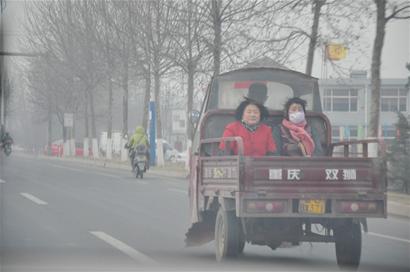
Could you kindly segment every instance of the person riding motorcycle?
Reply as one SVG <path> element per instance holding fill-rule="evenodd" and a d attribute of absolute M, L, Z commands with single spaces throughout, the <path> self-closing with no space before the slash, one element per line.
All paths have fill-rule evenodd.
<path fill-rule="evenodd" d="M 128 146 L 130 150 L 130 155 L 131 165 L 132 165 L 134 158 L 136 154 L 135 149 L 136 151 L 137 146 L 143 145 L 146 147 L 147 153 L 146 151 L 147 161 L 149 162 L 149 143 L 148 138 L 143 127 L 139 126 L 135 128 L 135 131 L 133 135 L 132 135 L 129 143 Z M 147 162 L 146 168 L 148 169 L 149 167 L 149 163 L 148 164 Z"/>
<path fill-rule="evenodd" d="M 5 131 L 3 128 L 0 137 L 0 147 L 3 149 L 7 156 L 10 155 L 11 151 L 11 145 L 13 144 L 13 140 L 9 133 Z"/>

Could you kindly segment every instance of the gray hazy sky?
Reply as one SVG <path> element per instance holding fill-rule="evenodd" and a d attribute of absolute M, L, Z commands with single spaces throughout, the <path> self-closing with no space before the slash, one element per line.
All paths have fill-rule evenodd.
<path fill-rule="evenodd" d="M 398 20 L 389 22 L 386 31 L 385 43 L 383 49 L 381 73 L 382 78 L 404 78 L 410 75 L 404 65 L 410 62 L 410 20 Z M 7 5 L 2 17 L 2 22 L 5 29 L 6 49 L 12 51 L 21 51 L 21 45 L 17 38 L 24 36 L 24 31 L 22 27 L 25 17 L 24 0 L 7 0 Z M 352 53 L 343 61 L 342 65 L 348 67 L 353 65 L 353 69 L 360 70 L 369 70 L 371 61 L 371 49 L 374 37 L 374 33 L 375 25 L 369 25 L 368 30 L 362 38 L 365 44 L 370 45 L 370 48 L 365 55 L 355 55 Z M 321 77 L 322 67 L 322 56 L 321 50 L 316 50 L 314 64 L 313 75 L 317 77 Z M 304 71 L 304 62 L 296 69 L 302 72 Z M 328 76 L 336 77 L 337 75 L 328 73 Z"/>

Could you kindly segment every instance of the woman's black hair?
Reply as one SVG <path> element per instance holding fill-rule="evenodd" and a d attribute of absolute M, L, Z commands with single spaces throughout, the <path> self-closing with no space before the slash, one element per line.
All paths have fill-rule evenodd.
<path fill-rule="evenodd" d="M 235 114 L 235 119 L 241 121 L 242 119 L 243 114 L 246 107 L 251 104 L 257 106 L 260 112 L 260 121 L 264 120 L 264 119 L 268 118 L 269 114 L 269 113 L 266 107 L 251 100 L 245 99 L 247 100 L 242 101 L 236 109 Z"/>
<path fill-rule="evenodd" d="M 295 97 L 288 99 L 284 106 L 284 115 L 286 119 L 289 119 L 288 113 L 289 109 L 292 104 L 298 104 L 302 106 L 304 112 L 306 113 L 306 109 L 307 101 L 298 97 Z"/>

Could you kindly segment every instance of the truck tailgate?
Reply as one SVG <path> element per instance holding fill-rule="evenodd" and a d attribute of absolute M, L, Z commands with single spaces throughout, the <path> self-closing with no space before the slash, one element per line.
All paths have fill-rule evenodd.
<path fill-rule="evenodd" d="M 237 208 L 239 216 L 290 216 L 301 217 L 301 209 L 304 216 L 320 216 L 343 217 L 347 216 L 360 217 L 386 217 L 386 180 L 384 162 L 376 158 L 334 158 L 262 157 L 260 158 L 245 158 L 244 169 L 244 175 L 240 180 L 240 189 L 237 195 Z M 314 210 L 317 203 L 318 209 L 311 213 L 304 210 L 305 206 Z"/>

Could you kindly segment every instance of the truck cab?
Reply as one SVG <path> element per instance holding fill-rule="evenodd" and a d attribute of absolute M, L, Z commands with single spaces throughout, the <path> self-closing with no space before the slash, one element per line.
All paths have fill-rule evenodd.
<path fill-rule="evenodd" d="M 216 259 L 219 261 L 240 255 L 246 243 L 268 246 L 273 249 L 279 249 L 287 245 L 297 246 L 304 242 L 322 242 L 335 244 L 337 263 L 342 267 L 358 268 L 360 262 L 362 225 L 367 230 L 366 218 L 386 217 L 386 166 L 384 160 L 370 153 L 371 147 L 379 144 L 378 139 L 331 143 L 331 122 L 322 112 L 321 102 L 317 79 L 279 65 L 273 66 L 251 66 L 228 72 L 213 78 L 208 88 L 193 142 L 190 160 L 189 190 L 191 226 L 186 235 L 186 245 L 191 246 L 198 245 L 215 240 Z M 259 157 L 243 156 L 243 140 L 239 137 L 222 138 L 225 126 L 234 120 L 235 109 L 247 94 L 249 86 L 255 82 L 265 83 L 267 87 L 267 98 L 264 104 L 269 110 L 269 118 L 263 122 L 273 128 L 279 125 L 284 117 L 283 106 L 288 98 L 299 97 L 307 101 L 306 120 L 318 132 L 323 153 L 317 156 L 309 157 L 267 156 Z M 229 142 L 234 141 L 238 147 L 238 155 L 228 155 L 220 153 L 219 146 L 221 141 Z M 319 224 L 322 228 L 311 228 Z"/>

